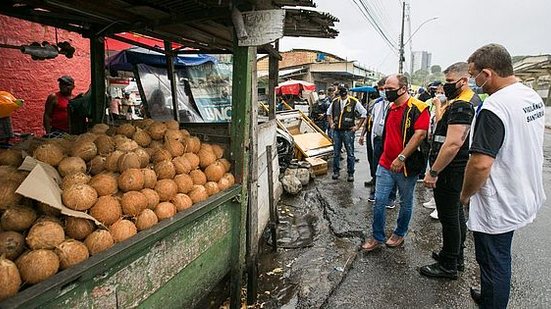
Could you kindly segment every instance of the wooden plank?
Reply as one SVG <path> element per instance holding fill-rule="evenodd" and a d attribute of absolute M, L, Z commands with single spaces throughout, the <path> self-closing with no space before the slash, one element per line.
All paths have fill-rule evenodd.
<path fill-rule="evenodd" d="M 177 93 L 177 88 L 175 71 L 174 66 L 174 57 L 172 51 L 172 45 L 170 41 L 164 41 L 164 46 L 166 53 L 166 57 L 167 75 L 170 82 L 171 94 L 173 114 L 174 120 L 179 121 L 179 113 Z"/>
<path fill-rule="evenodd" d="M 270 163 L 273 161 L 272 156 L 272 146 L 267 144 L 266 150 L 268 165 L 268 197 L 269 201 L 270 221 L 270 227 L 273 246 L 274 251 L 277 251 L 277 228 L 278 218 L 277 211 L 274 200 L 273 171 L 273 165 Z"/>
<path fill-rule="evenodd" d="M 101 123 L 105 114 L 105 105 L 106 107 L 105 98 L 105 54 L 104 37 L 97 37 L 93 35 L 90 39 L 90 43 L 91 73 L 91 78 L 92 88 L 91 86 L 92 102 L 91 111 L 93 123 Z"/>
<path fill-rule="evenodd" d="M 274 56 L 270 54 L 269 57 L 269 70 L 268 93 L 268 99 L 269 111 L 268 116 L 270 120 L 275 119 L 276 101 L 275 89 L 278 83 L 279 65 L 279 60 Z M 276 40 L 274 49 L 279 52 L 279 40 Z"/>
<path fill-rule="evenodd" d="M 240 211 L 235 212 L 234 223 L 240 228 L 234 229 L 233 242 L 231 256 L 231 262 L 232 268 L 230 282 L 230 308 L 235 309 L 240 308 L 242 264 L 244 258 L 246 218 L 246 214 L 248 203 L 248 198 L 247 185 L 249 176 L 248 169 L 250 154 L 250 117 L 251 109 L 252 69 L 253 61 L 256 61 L 256 49 L 251 47 L 238 47 L 236 41 L 238 40 L 234 37 L 234 52 L 233 73 L 232 92 L 231 153 L 231 157 L 235 163 L 234 168 L 237 182 L 244 184 L 239 198 L 240 206 Z"/>

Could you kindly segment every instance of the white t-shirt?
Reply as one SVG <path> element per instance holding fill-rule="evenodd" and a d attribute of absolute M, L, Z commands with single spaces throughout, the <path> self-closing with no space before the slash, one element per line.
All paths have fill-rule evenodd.
<path fill-rule="evenodd" d="M 490 234 L 499 234 L 513 231 L 530 223 L 535 219 L 537 212 L 546 200 L 543 183 L 543 144 L 545 125 L 545 106 L 541 98 L 535 91 L 520 83 L 515 83 L 500 90 L 488 97 L 482 105 L 482 110 L 488 110 L 501 120 L 503 127 L 503 141 L 495 157 L 488 179 L 478 192 L 471 198 L 469 216 L 467 224 L 470 230 Z M 485 129 L 480 122 L 481 126 L 477 127 L 475 118 L 473 125 L 475 129 L 471 131 L 471 143 L 475 131 Z M 470 151 L 484 153 L 484 151 L 477 151 L 474 144 Z"/>

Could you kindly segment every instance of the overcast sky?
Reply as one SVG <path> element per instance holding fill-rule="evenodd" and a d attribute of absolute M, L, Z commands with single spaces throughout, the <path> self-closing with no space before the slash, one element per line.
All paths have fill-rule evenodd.
<path fill-rule="evenodd" d="M 412 33 L 423 22 L 435 16 L 439 19 L 427 23 L 413 36 L 411 42 L 414 51 L 425 50 L 432 53 L 432 64 L 440 64 L 444 70 L 448 65 L 458 61 L 465 61 L 472 52 L 482 45 L 493 42 L 504 45 L 512 55 L 535 55 L 551 53 L 551 40 L 548 33 L 551 28 L 551 0 L 525 0 L 520 2 L 511 0 L 463 0 L 459 1 L 443 0 L 407 0 L 411 8 L 411 29 Z M 398 53 L 392 51 L 360 12 L 353 0 L 315 0 L 318 10 L 328 12 L 340 19 L 336 26 L 340 33 L 336 39 L 285 38 L 281 41 L 280 50 L 284 51 L 294 48 L 306 48 L 326 51 L 351 60 L 355 60 L 363 66 L 388 74 L 398 71 Z M 401 0 L 364 0 L 370 4 L 380 17 L 384 29 L 390 39 L 398 42 L 401 19 Z M 409 72 L 410 47 L 406 46 L 406 64 L 405 69 Z M 406 21 L 406 41 L 408 36 Z"/>

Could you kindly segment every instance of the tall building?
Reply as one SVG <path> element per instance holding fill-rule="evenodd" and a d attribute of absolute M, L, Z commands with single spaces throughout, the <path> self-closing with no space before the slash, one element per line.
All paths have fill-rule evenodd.
<path fill-rule="evenodd" d="M 432 54 L 426 51 L 413 51 L 411 57 L 411 74 L 412 74 L 421 69 L 423 69 L 429 71 L 429 70 L 431 66 L 431 62 Z"/>

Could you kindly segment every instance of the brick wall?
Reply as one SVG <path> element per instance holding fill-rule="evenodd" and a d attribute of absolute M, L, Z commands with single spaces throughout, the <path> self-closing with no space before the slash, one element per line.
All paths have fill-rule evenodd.
<path fill-rule="evenodd" d="M 69 59 L 62 55 L 50 60 L 32 60 L 29 55 L 22 54 L 19 50 L 0 48 L 0 90 L 11 92 L 14 96 L 25 100 L 24 106 L 12 114 L 12 124 L 14 132 L 31 132 L 39 136 L 44 133 L 42 122 L 45 100 L 49 94 L 58 90 L 57 78 L 63 75 L 71 75 L 75 80 L 75 87 L 73 94 L 77 94 L 86 91 L 90 84 L 89 40 L 84 38 L 80 34 L 58 29 L 58 41 L 69 41 L 76 50 L 73 58 Z M 15 45 L 29 44 L 33 42 L 47 41 L 55 44 L 55 28 L 0 15 L 0 43 Z"/>
<path fill-rule="evenodd" d="M 279 68 L 282 69 L 295 66 L 312 63 L 316 62 L 318 52 L 310 50 L 291 50 L 293 51 L 282 52 L 282 59 L 279 63 Z M 269 65 L 268 57 L 265 57 L 258 61 L 257 66 L 257 71 L 268 71 Z M 328 62 L 342 61 L 343 60 L 326 53 L 325 61 Z"/>

